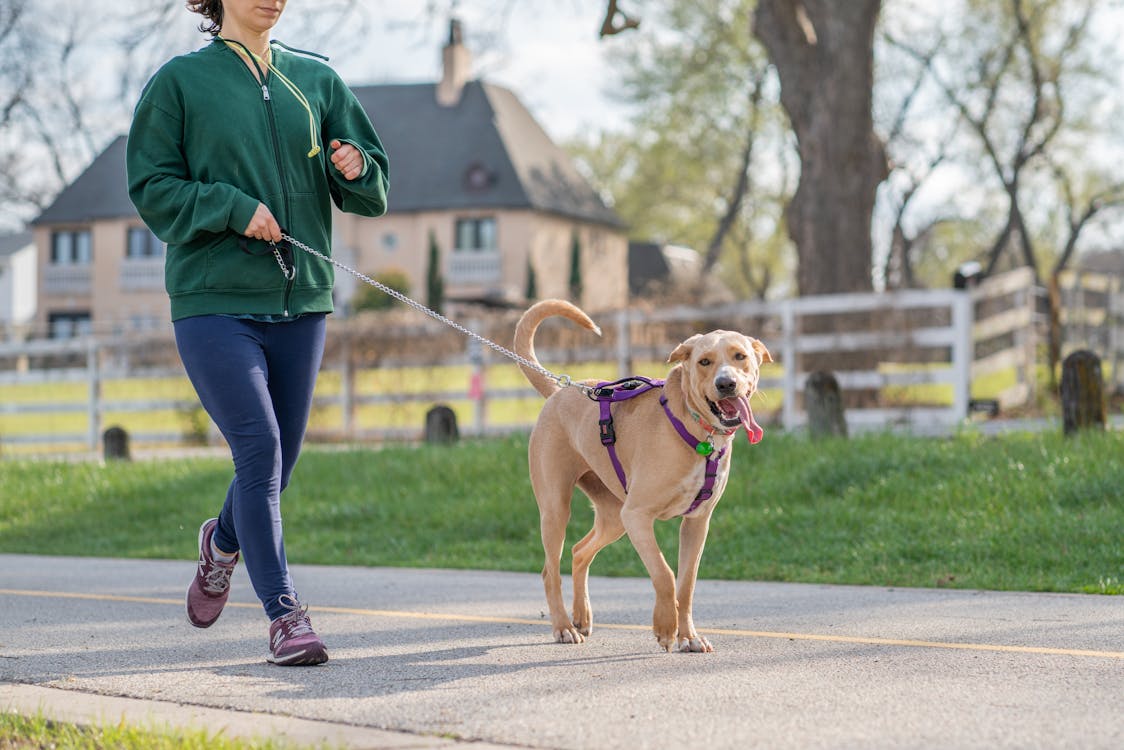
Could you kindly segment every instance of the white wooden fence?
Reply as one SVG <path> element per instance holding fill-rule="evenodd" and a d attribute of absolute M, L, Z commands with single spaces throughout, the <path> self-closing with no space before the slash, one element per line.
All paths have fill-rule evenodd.
<path fill-rule="evenodd" d="M 777 365 L 764 367 L 760 388 L 781 391 L 780 425 L 787 430 L 799 429 L 808 420 L 802 405 L 802 392 L 810 372 L 800 366 L 806 356 L 819 354 L 819 361 L 848 353 L 862 355 L 859 359 L 867 364 L 861 369 L 831 368 L 842 389 L 882 390 L 889 386 L 946 385 L 951 391 L 951 401 L 946 406 L 920 402 L 890 405 L 880 404 L 848 409 L 847 422 L 858 429 L 906 428 L 918 432 L 945 432 L 957 424 L 968 413 L 972 359 L 972 294 L 955 290 L 918 290 L 881 294 L 842 294 L 790 299 L 780 302 L 742 302 L 712 309 L 684 308 L 646 312 L 626 311 L 617 319 L 622 349 L 618 357 L 623 376 L 626 372 L 632 332 L 661 323 L 714 321 L 764 340 Z M 891 324 L 821 333 L 805 333 L 808 319 L 844 315 L 866 314 L 866 320 Z M 908 325 L 908 312 L 925 311 L 921 318 L 936 318 L 944 322 L 930 325 Z M 902 356 L 870 357 L 872 352 L 920 354 L 923 366 Z M 890 360 L 899 367 L 892 369 L 877 366 Z"/>
<path fill-rule="evenodd" d="M 594 343 L 587 334 L 544 325 L 539 357 L 549 369 L 554 363 L 603 362 L 605 380 L 639 373 L 632 371 L 633 362 L 663 361 L 676 343 L 692 333 L 717 328 L 739 330 L 764 340 L 777 363 L 764 367 L 761 385 L 767 396 L 754 402 L 757 417 L 769 427 L 797 430 L 807 423 L 802 394 L 811 361 L 820 370 L 826 363 L 844 390 L 862 390 L 876 395 L 867 404 L 848 408 L 846 418 L 851 430 L 888 429 L 924 434 L 948 433 L 970 415 L 973 380 L 1001 371 L 1014 374 L 1014 384 L 998 398 L 1003 407 L 1026 403 L 1035 396 L 1036 370 L 1044 343 L 1044 290 L 1034 286 L 1028 271 L 1021 270 L 991 278 L 972 290 L 915 290 L 881 294 L 845 294 L 791 299 L 777 302 L 742 302 L 711 308 L 630 309 L 597 315 L 606 334 Z M 0 399 L 0 426 L 5 417 L 85 413 L 83 430 L 32 432 L 0 429 L 1 453 L 99 449 L 106 414 L 163 410 L 200 412 L 192 395 L 177 399 L 105 398 L 103 382 L 125 378 L 183 378 L 179 364 L 137 367 L 121 351 L 121 339 L 93 338 L 0 344 L 0 394 L 24 387 L 51 388 L 52 384 L 85 382 L 84 401 Z M 354 440 L 421 439 L 425 425 L 397 426 L 358 422 L 356 411 L 370 405 L 456 403 L 462 434 L 482 435 L 529 429 L 533 415 L 521 424 L 496 424 L 489 414 L 505 400 L 538 397 L 530 387 L 496 388 L 473 375 L 462 389 L 431 392 L 363 393 L 356 386 L 354 352 L 364 336 L 350 320 L 333 320 L 328 339 L 349 342 L 326 355 L 323 369 L 339 372 L 339 393 L 317 398 L 316 404 L 339 412 L 338 426 L 309 436 L 313 439 Z M 434 321 L 423 318 L 400 335 L 412 343 L 403 350 L 415 351 L 419 342 L 441 339 L 426 362 L 410 362 L 407 356 L 381 359 L 379 370 L 418 364 L 467 366 L 480 373 L 504 358 Z M 1121 378 L 1122 325 L 1119 311 L 1097 320 L 1105 350 L 1100 352 L 1114 378 Z M 156 431 L 131 431 L 133 443 L 170 445 L 201 437 L 171 421 Z M 466 322 L 471 329 L 508 347 L 517 313 Z M 1122 310 L 1118 283 L 1111 302 Z M 205 436 L 212 442 L 218 437 L 211 425 Z M 151 350 L 147 344 L 132 342 L 133 349 Z M 36 361 L 63 366 L 35 367 Z"/>

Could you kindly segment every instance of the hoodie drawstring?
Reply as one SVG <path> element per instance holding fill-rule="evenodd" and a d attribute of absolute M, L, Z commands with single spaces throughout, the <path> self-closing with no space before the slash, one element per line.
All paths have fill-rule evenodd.
<path fill-rule="evenodd" d="M 321 148 L 316 139 L 316 122 L 310 105 L 306 97 L 294 83 L 283 74 L 269 61 L 262 58 L 240 42 L 228 40 L 216 35 L 217 39 L 223 42 L 233 50 L 237 51 L 235 44 L 243 50 L 254 60 L 265 67 L 275 75 L 305 109 L 308 114 L 311 150 L 307 153 L 307 158 L 312 158 L 321 152 Z M 290 49 L 284 44 L 276 43 L 286 49 Z M 271 41 L 271 45 L 275 43 Z"/>

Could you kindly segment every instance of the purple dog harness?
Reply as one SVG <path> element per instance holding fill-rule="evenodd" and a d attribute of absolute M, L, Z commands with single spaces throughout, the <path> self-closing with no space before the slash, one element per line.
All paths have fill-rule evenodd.
<path fill-rule="evenodd" d="M 599 425 L 601 442 L 606 448 L 614 468 L 623 488 L 627 491 L 626 475 L 615 450 L 616 437 L 610 408 L 613 403 L 630 399 L 657 388 L 663 388 L 665 381 L 661 379 L 648 379 L 640 375 L 615 381 L 599 383 L 589 396 L 599 402 Z M 669 420 L 684 441 L 697 453 L 706 458 L 704 484 L 686 511 L 679 515 L 688 515 L 712 496 L 719 464 L 726 452 L 726 446 L 715 453 L 714 447 L 710 442 L 697 440 L 670 410 L 666 396 L 661 392 L 659 401 Z"/>

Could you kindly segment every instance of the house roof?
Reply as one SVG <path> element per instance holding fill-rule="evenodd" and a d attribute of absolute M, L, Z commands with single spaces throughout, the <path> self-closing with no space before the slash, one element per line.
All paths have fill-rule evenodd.
<path fill-rule="evenodd" d="M 490 210 L 508 208 L 526 208 L 620 228 L 622 222 L 578 172 L 569 156 L 554 143 L 512 92 L 505 88 L 477 81 L 467 83 L 457 106 L 445 108 L 436 102 L 436 84 L 393 84 L 356 87 L 352 89 L 372 120 L 389 155 L 391 167 L 390 213 L 434 210 Z M 77 179 L 67 186 L 33 223 L 75 223 L 137 215 L 127 193 L 124 135 L 114 140 Z"/>
<path fill-rule="evenodd" d="M 33 234 L 29 231 L 22 231 L 20 232 L 0 235 L 0 258 L 12 255 L 33 244 Z"/>
<path fill-rule="evenodd" d="M 83 223 L 103 219 L 115 219 L 136 216 L 136 210 L 128 196 L 126 171 L 125 136 L 118 136 L 94 160 L 87 169 L 61 191 L 49 207 L 34 220 L 31 224 Z"/>
<path fill-rule="evenodd" d="M 622 221 L 602 200 L 575 168 L 569 156 L 554 143 L 510 90 L 475 80 L 466 84 L 457 106 L 447 108 L 437 105 L 435 84 L 378 85 L 353 88 L 356 96 L 370 117 L 391 159 L 390 212 L 460 209 L 528 208 L 619 227 Z"/>

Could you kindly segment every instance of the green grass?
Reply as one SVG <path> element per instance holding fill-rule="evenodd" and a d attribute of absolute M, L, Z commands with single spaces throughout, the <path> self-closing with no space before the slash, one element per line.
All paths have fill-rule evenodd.
<path fill-rule="evenodd" d="M 732 478 L 714 518 L 700 573 L 707 578 L 1124 594 L 1124 433 L 1108 432 L 1065 438 L 1055 432 L 985 437 L 968 431 L 947 440 L 874 434 L 816 442 L 772 430 L 758 447 L 738 441 Z M 284 499 L 288 554 L 295 563 L 494 569 L 537 572 L 542 564 L 537 513 L 526 470 L 526 436 L 462 442 L 452 446 L 389 446 L 379 450 L 306 450 Z M 192 559 L 198 523 L 218 510 L 232 474 L 229 459 L 196 459 L 107 464 L 17 460 L 0 461 L 0 552 Z M 644 576 L 644 570 L 631 546 L 624 539 L 603 551 L 593 565 L 594 574 Z M 575 543 L 589 528 L 592 514 L 584 498 L 576 500 L 567 543 Z M 656 524 L 667 559 L 674 561 L 677 521 Z"/>
<path fill-rule="evenodd" d="M 122 723 L 87 726 L 55 722 L 40 716 L 26 716 L 16 713 L 0 712 L 0 750 L 151 750 L 197 750 L 202 747 L 211 750 L 279 750 L 297 748 L 295 744 L 264 739 L 260 740 L 237 739 L 201 731 L 179 731 L 143 728 Z"/>

